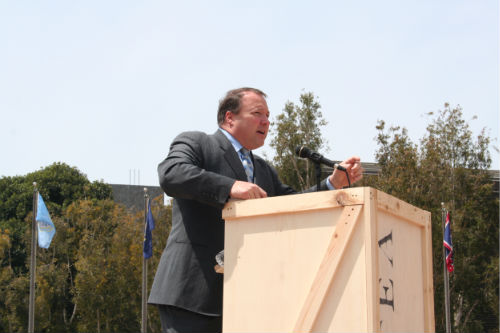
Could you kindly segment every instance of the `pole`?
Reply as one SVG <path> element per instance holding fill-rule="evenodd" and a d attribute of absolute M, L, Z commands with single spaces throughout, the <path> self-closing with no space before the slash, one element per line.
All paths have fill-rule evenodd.
<path fill-rule="evenodd" d="M 37 185 L 35 181 L 33 184 L 34 188 L 33 197 L 33 206 L 32 229 L 31 249 L 30 264 L 30 281 L 29 304 L 29 312 L 28 333 L 34 333 L 34 324 L 35 302 L 35 291 L 36 269 L 36 261 L 37 239 L 37 230 L 36 221 L 38 198 L 38 194 Z"/>
<path fill-rule="evenodd" d="M 315 167 L 316 185 L 317 187 L 316 191 L 320 191 L 321 179 L 321 167 L 320 163 L 314 161 Z"/>
<path fill-rule="evenodd" d="M 447 269 L 445 248 L 446 247 L 442 246 L 443 256 L 444 279 L 444 288 L 445 306 L 446 328 L 446 333 L 451 333 L 450 310 L 450 304 L 449 281 L 449 274 Z M 441 203 L 442 207 L 442 220 L 443 240 L 444 238 L 446 217 L 447 213 L 444 207 L 444 203 Z"/>
<path fill-rule="evenodd" d="M 147 261 L 143 253 L 142 260 L 142 316 L 141 329 L 141 333 L 147 333 L 147 300 L 146 296 L 147 290 Z M 148 207 L 149 197 L 147 192 L 147 188 L 144 188 L 144 221 L 143 244 L 144 246 L 145 233 L 147 226 L 147 221 Z"/>

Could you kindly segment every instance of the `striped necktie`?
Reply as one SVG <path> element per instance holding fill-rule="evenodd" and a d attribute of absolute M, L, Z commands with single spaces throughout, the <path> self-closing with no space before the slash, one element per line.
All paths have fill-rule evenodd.
<path fill-rule="evenodd" d="M 248 182 L 253 182 L 253 174 L 254 170 L 252 161 L 250 156 L 250 152 L 246 149 L 241 147 L 240 152 L 240 157 L 244 168 L 246 173 Z"/>

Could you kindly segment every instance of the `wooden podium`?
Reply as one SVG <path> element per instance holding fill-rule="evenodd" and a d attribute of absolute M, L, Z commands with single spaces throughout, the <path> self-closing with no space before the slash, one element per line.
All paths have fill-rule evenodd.
<path fill-rule="evenodd" d="M 433 332 L 435 328 L 433 296 L 431 218 L 429 213 L 373 188 L 360 187 L 341 190 L 284 196 L 262 199 L 230 202 L 224 207 L 225 238 L 223 317 L 223 332 Z"/>

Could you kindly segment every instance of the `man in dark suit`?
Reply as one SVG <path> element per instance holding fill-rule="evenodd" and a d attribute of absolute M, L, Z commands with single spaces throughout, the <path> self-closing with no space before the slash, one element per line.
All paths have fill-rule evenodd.
<path fill-rule="evenodd" d="M 250 151 L 263 145 L 269 129 L 269 112 L 263 91 L 252 88 L 242 88 L 229 91 L 220 102 L 217 116 L 219 128 L 212 136 L 201 132 L 184 132 L 174 139 L 167 157 L 158 167 L 160 184 L 167 195 L 173 197 L 172 229 L 158 267 L 149 298 L 149 303 L 158 304 L 163 332 L 220 332 L 222 328 L 222 298 L 223 276 L 214 272 L 215 256 L 224 247 L 224 224 L 222 218 L 222 208 L 229 199 L 251 199 L 296 193 L 292 188 L 281 183 L 274 168 Z M 341 188 L 347 185 L 346 175 L 336 170 L 320 184 L 321 190 Z M 341 163 L 348 171 L 352 182 L 362 179 L 362 170 L 359 157 L 352 157 Z"/>

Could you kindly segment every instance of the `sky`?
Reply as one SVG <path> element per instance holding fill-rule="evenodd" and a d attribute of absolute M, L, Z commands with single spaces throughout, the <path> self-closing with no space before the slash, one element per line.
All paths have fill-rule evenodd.
<path fill-rule="evenodd" d="M 322 132 L 330 150 L 324 156 L 339 161 L 356 154 L 365 162 L 375 162 L 377 120 L 384 120 L 386 124 L 406 127 L 415 144 L 424 136 L 430 120 L 425 114 L 443 109 L 444 103 L 461 107 L 474 135 L 485 127 L 495 146 L 499 146 L 499 6 L 497 0 L 417 0 L 297 1 L 293 0 L 217 1 L 143 1 L 121 0 L 99 1 L 0 1 L 0 176 L 24 175 L 59 161 L 76 167 L 90 179 L 116 184 L 158 185 L 157 165 L 167 156 L 171 141 L 182 131 L 197 130 L 212 133 L 217 129 L 216 113 L 219 100 L 228 90 L 244 86 L 256 87 L 267 93 L 271 119 L 280 113 L 288 101 L 298 104 L 301 93 L 311 92 L 318 98 L 324 118 L 329 122 Z M 272 156 L 269 136 L 266 145 L 255 152 Z M 491 148 L 494 169 L 499 169 L 498 152 Z"/>

